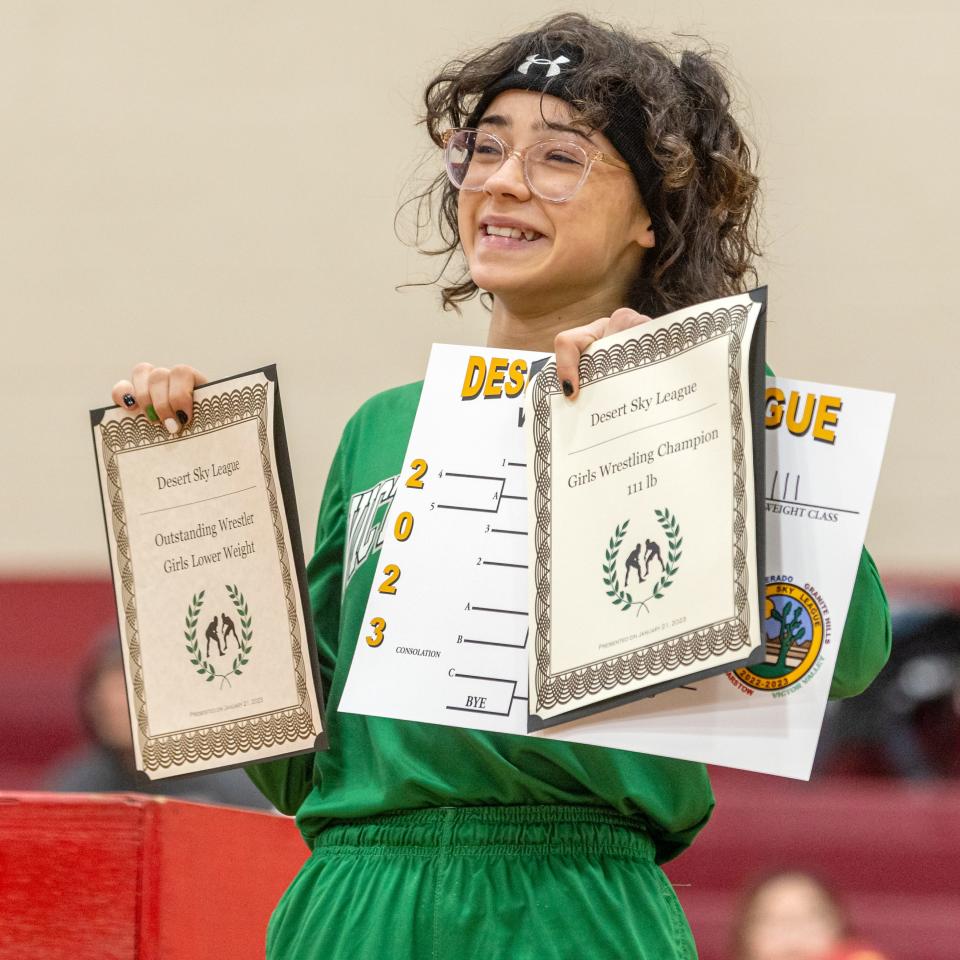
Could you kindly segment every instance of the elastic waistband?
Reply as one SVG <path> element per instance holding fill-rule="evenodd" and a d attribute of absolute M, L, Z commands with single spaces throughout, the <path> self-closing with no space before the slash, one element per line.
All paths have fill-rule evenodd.
<path fill-rule="evenodd" d="M 392 813 L 361 819 L 336 821 L 322 830 L 312 842 L 314 854 L 328 854 L 338 849 L 355 854 L 381 855 L 388 852 L 434 856 L 438 853 L 480 855 L 531 854 L 540 856 L 567 853 L 581 855 L 592 853 L 654 859 L 654 842 L 638 822 L 606 808 L 565 805 L 516 805 L 512 806 L 438 807 Z"/>

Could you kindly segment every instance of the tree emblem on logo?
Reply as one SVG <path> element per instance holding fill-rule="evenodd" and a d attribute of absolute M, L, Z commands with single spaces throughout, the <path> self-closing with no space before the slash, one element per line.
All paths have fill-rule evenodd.
<path fill-rule="evenodd" d="M 221 689 L 225 683 L 230 686 L 230 676 L 240 676 L 249 661 L 252 647 L 252 620 L 245 598 L 236 585 L 224 585 L 240 623 L 240 632 L 238 636 L 233 619 L 223 611 L 218 617 L 215 613 L 205 629 L 206 648 L 203 652 L 197 637 L 197 627 L 204 602 L 205 591 L 193 595 L 185 619 L 186 648 L 197 671 L 208 683 L 219 677 Z M 228 644 L 231 637 L 236 642 L 238 650 L 228 671 L 220 671 L 216 667 L 222 665 L 211 657 L 211 643 L 215 644 L 217 657 L 223 658 L 228 652 Z"/>
<path fill-rule="evenodd" d="M 780 611 L 772 601 L 768 600 L 768 619 L 772 619 L 780 625 L 779 636 L 780 649 L 774 668 L 780 675 L 785 675 L 790 669 L 787 665 L 787 656 L 793 646 L 801 646 L 806 635 L 806 629 L 802 621 L 802 610 L 799 603 L 795 606 L 788 600 Z"/>
<path fill-rule="evenodd" d="M 608 544 L 603 565 L 603 581 L 612 603 L 624 612 L 636 606 L 637 617 L 641 609 L 649 611 L 648 603 L 655 599 L 662 599 L 665 590 L 671 586 L 679 568 L 678 564 L 682 554 L 681 548 L 683 540 L 675 517 L 668 508 L 653 511 L 667 540 L 667 561 L 663 560 L 660 544 L 651 538 L 638 543 L 626 559 L 624 566 L 624 579 L 622 588 L 617 570 L 617 560 L 629 526 L 629 518 L 618 525 Z M 648 581 L 650 574 L 650 565 L 655 561 L 661 566 L 660 575 L 654 582 L 649 594 L 643 599 L 635 599 L 627 589 L 631 572 L 635 572 L 638 585 Z"/>
<path fill-rule="evenodd" d="M 783 691 L 803 681 L 817 662 L 828 628 L 814 590 L 802 588 L 787 580 L 774 580 L 766 585 L 766 596 L 764 602 L 764 624 L 766 659 L 762 662 L 738 669 L 734 673 L 744 683 L 755 689 L 767 691 Z"/>

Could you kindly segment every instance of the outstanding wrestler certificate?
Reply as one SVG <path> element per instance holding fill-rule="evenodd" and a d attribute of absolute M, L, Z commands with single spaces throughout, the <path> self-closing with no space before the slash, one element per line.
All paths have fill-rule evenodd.
<path fill-rule="evenodd" d="M 761 606 L 763 542 L 755 504 L 762 501 L 763 429 L 760 419 L 764 384 L 763 338 L 764 288 L 677 312 L 596 342 L 580 358 L 581 394 L 574 404 L 564 398 L 554 362 L 543 368 L 530 387 L 528 427 L 529 605 L 531 624 L 529 730 L 537 730 L 754 662 L 762 657 Z"/>
<path fill-rule="evenodd" d="M 152 780 L 326 748 L 321 690 L 275 366 L 269 367 L 196 388 L 192 421 L 175 437 L 143 415 L 133 418 L 114 407 L 90 411 L 115 591 L 137 765 Z"/>

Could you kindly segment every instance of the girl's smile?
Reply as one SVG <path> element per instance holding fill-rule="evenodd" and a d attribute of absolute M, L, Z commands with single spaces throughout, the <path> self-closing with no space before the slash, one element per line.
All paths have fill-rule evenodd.
<path fill-rule="evenodd" d="M 479 228 L 479 242 L 481 250 L 519 250 L 528 249 L 547 239 L 545 234 L 527 222 L 518 218 L 492 215 L 487 215 L 481 220 Z"/>

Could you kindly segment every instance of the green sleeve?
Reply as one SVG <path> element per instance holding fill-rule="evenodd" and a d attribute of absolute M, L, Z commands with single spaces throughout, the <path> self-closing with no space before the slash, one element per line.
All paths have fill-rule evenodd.
<path fill-rule="evenodd" d="M 863 548 L 839 650 L 829 696 L 833 699 L 852 697 L 864 691 L 878 674 L 888 659 L 891 647 L 891 622 L 888 602 L 875 565 L 867 550 Z"/>
<path fill-rule="evenodd" d="M 343 469 L 344 442 L 342 440 L 329 470 L 319 515 L 314 555 L 307 567 L 307 575 L 316 642 L 319 650 L 321 675 L 325 696 L 328 701 L 339 630 L 341 588 L 347 505 Z M 255 784 L 280 812 L 290 815 L 295 814 L 313 787 L 315 752 L 249 765 L 245 769 Z"/>

